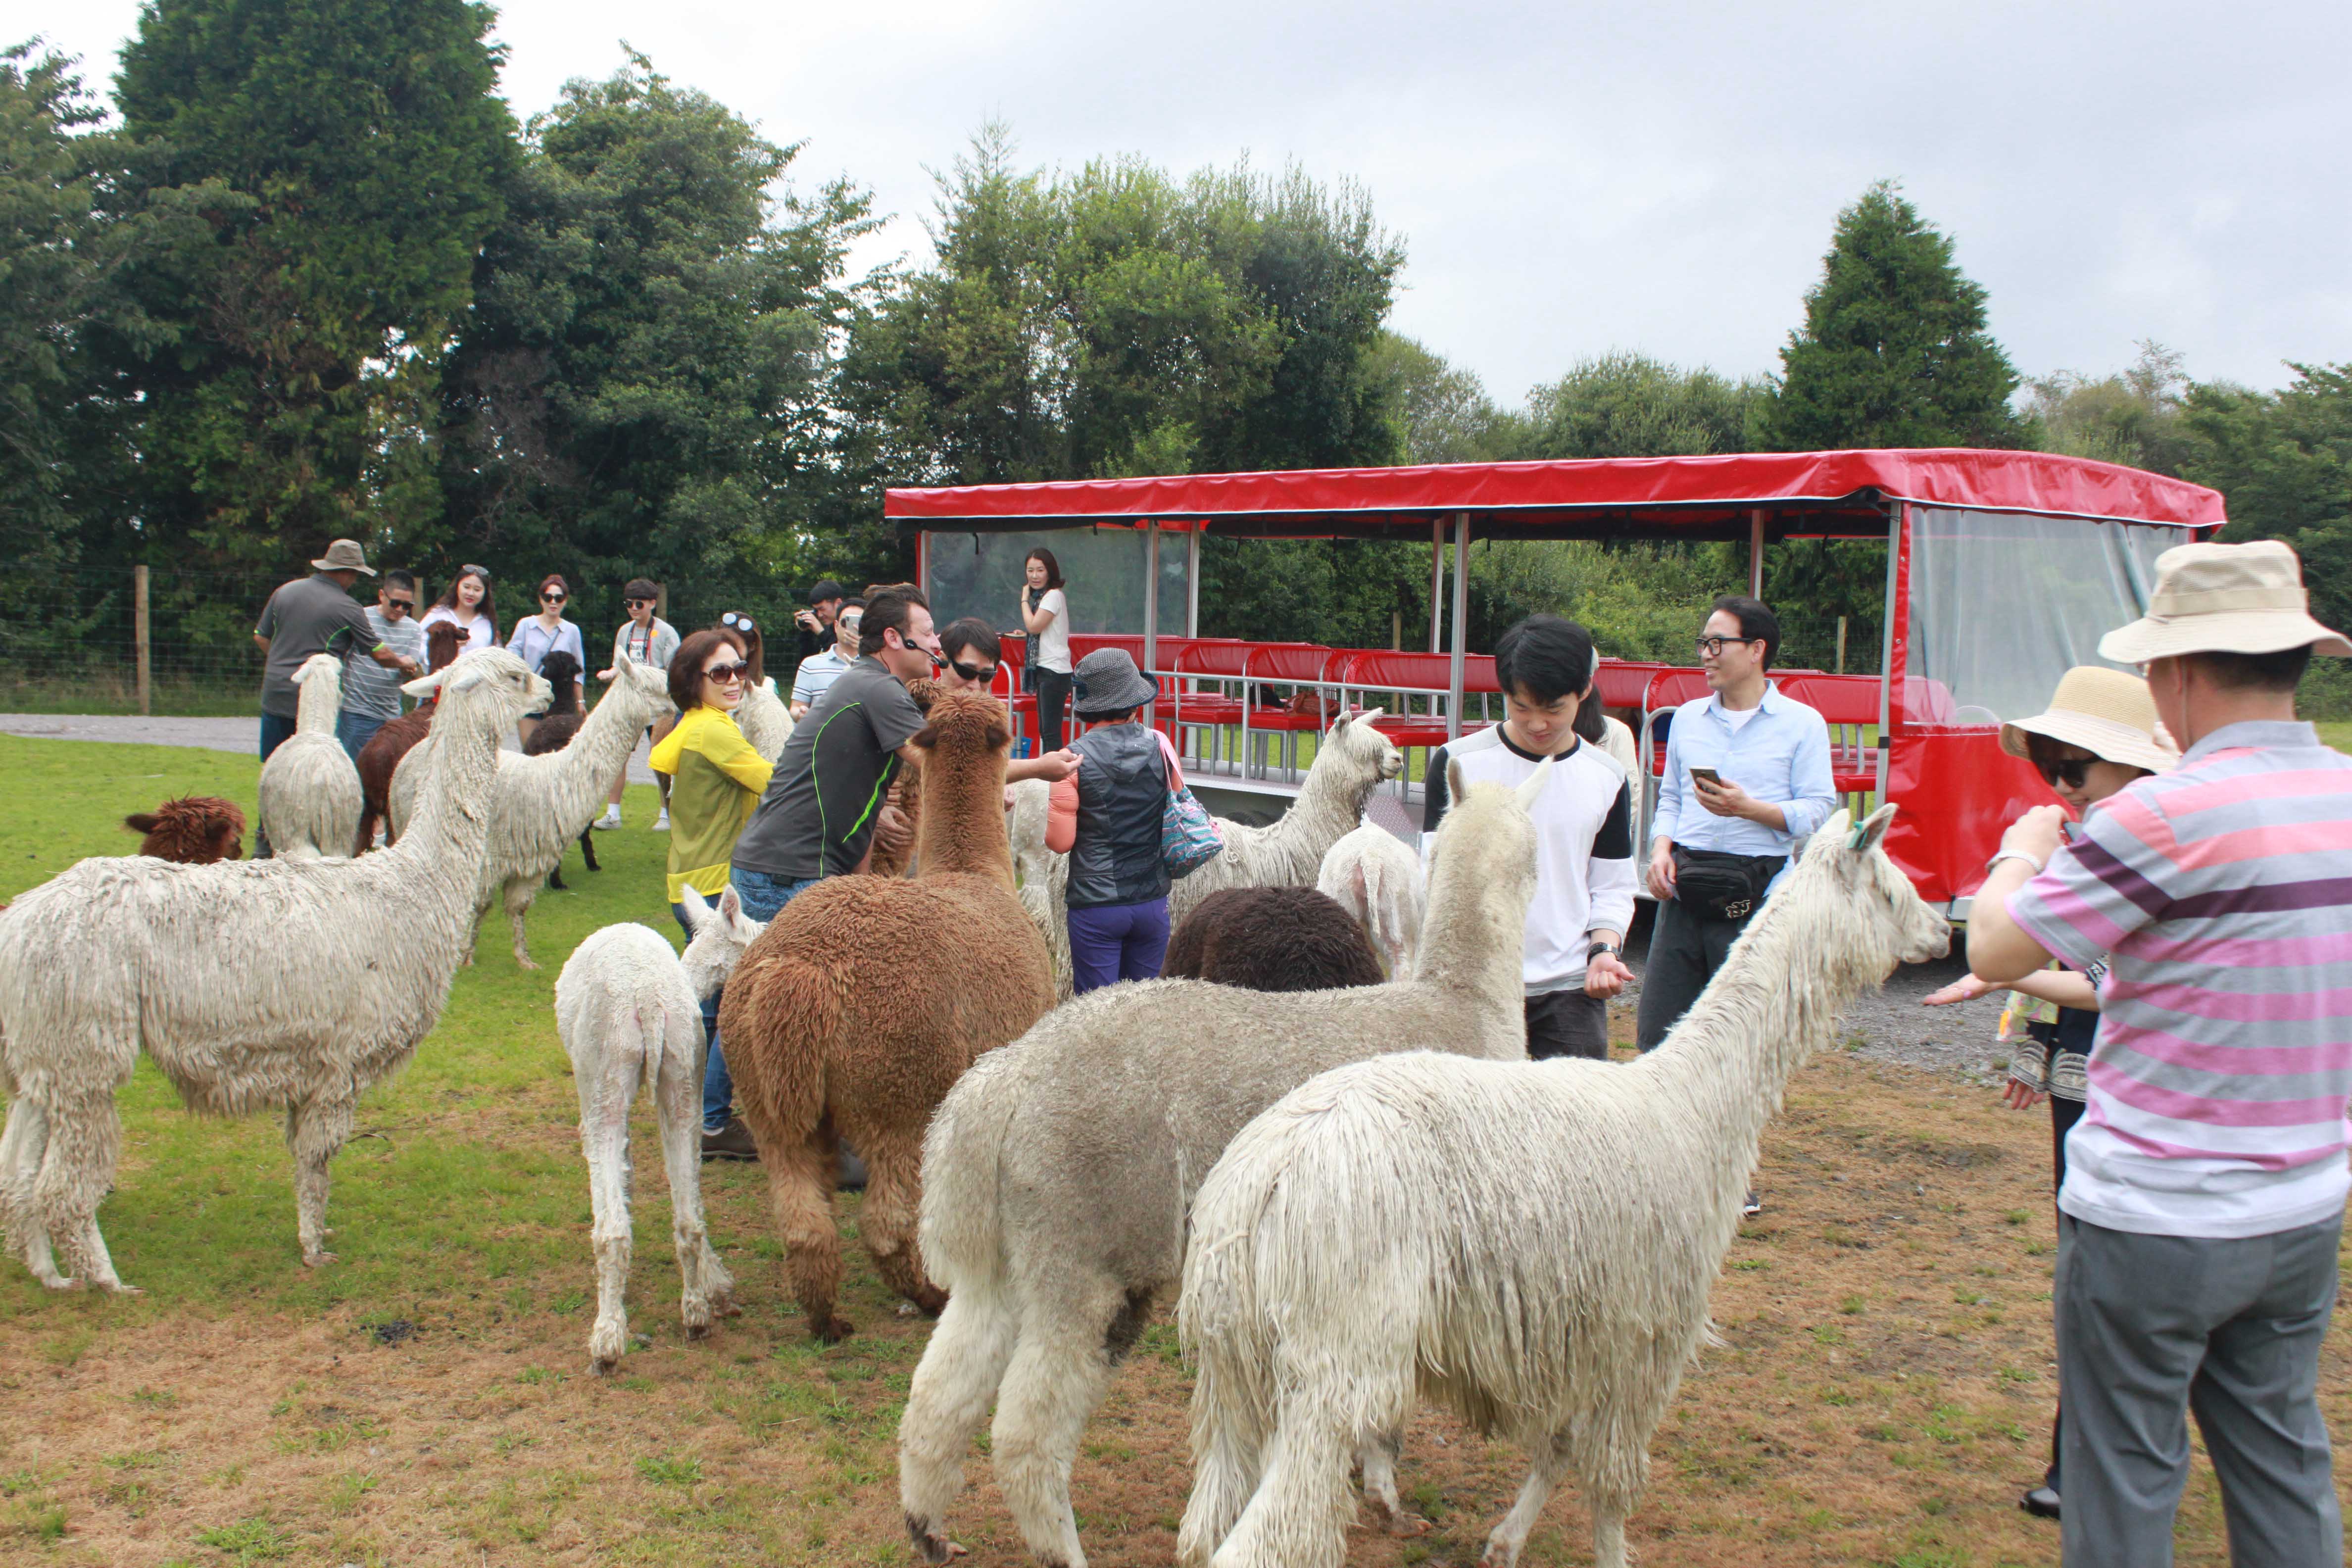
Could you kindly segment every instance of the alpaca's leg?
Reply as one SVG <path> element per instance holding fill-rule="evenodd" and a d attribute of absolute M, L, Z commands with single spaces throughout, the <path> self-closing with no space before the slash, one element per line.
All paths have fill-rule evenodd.
<path fill-rule="evenodd" d="M 1177 1538 L 1176 1555 L 1180 1568 L 1206 1568 L 1217 1549 L 1246 1509 L 1263 1477 L 1265 1445 L 1270 1436 L 1264 1420 L 1267 1413 L 1252 1399 L 1196 1394 L 1192 1419 L 1193 1483 Z M 1368 1491 L 1371 1473 L 1367 1447 Z"/>
<path fill-rule="evenodd" d="M 137 1294 L 117 1277 L 97 1222 L 98 1206 L 112 1185 L 120 1146 L 120 1124 L 110 1087 L 46 1106 L 47 1136 L 33 1188 L 36 1221 L 62 1249 L 74 1279 L 60 1279 L 60 1285 L 79 1282 L 120 1293 Z"/>
<path fill-rule="evenodd" d="M 11 1107 L 5 1131 L 0 1133 L 0 1224 L 4 1224 L 8 1251 L 23 1258 L 37 1279 L 50 1289 L 68 1289 L 73 1281 L 57 1272 L 49 1236 L 35 1191 L 47 1142 L 47 1118 L 37 1105 L 20 1094 Z"/>
<path fill-rule="evenodd" d="M 853 1334 L 855 1326 L 835 1310 L 841 1272 L 839 1240 L 831 1199 L 838 1171 L 837 1143 L 829 1121 L 822 1121 L 799 1140 L 761 1140 L 760 1158 L 767 1176 L 773 1222 L 786 1255 L 786 1270 L 813 1335 L 829 1344 Z"/>
<path fill-rule="evenodd" d="M 593 1218 L 592 1241 L 598 1279 L 598 1304 L 589 1344 L 592 1372 L 607 1374 L 616 1365 L 627 1348 L 626 1283 L 632 1258 L 631 1181 L 628 1119 L 635 1084 L 635 1060 L 617 1061 L 607 1058 L 577 1064 L 583 1150 L 589 1171 Z M 614 1043 L 607 1039 L 600 1055 L 614 1050 Z"/>
<path fill-rule="evenodd" d="M 294 1181 L 298 1210 L 298 1231 L 304 1266 L 315 1268 L 336 1259 L 325 1247 L 326 1239 L 333 1233 L 324 1225 L 330 1189 L 329 1163 L 349 1138 L 354 1108 L 352 1099 L 316 1100 L 289 1106 L 287 1113 L 287 1141 L 295 1163 Z"/>
<path fill-rule="evenodd" d="M 535 970 L 540 967 L 530 956 L 525 939 L 525 918 L 538 889 L 531 879 L 509 879 L 504 887 L 503 903 L 512 929 L 514 955 L 518 967 L 526 970 Z"/>
<path fill-rule="evenodd" d="M 859 1232 L 883 1279 L 893 1290 L 934 1317 L 946 1306 L 947 1294 L 924 1275 L 916 1238 L 920 1200 L 921 1130 L 867 1130 L 855 1142 L 868 1169 L 868 1182 L 859 1217 Z"/>
<path fill-rule="evenodd" d="M 700 1185 L 700 1022 L 698 1013 L 690 1020 L 691 1049 L 682 1038 L 665 1050 L 656 1080 L 656 1101 L 672 1207 L 674 1247 L 681 1273 L 683 1319 L 689 1340 L 708 1336 L 715 1315 L 731 1310 L 733 1280 L 709 1245 Z"/>
<path fill-rule="evenodd" d="M 1402 1452 L 1402 1434 L 1401 1429 L 1382 1433 L 1361 1443 L 1359 1452 L 1364 1495 L 1382 1515 L 1388 1532 L 1401 1536 L 1417 1536 L 1432 1529 L 1431 1521 L 1403 1509 L 1395 1479 L 1395 1464 Z"/>
<path fill-rule="evenodd" d="M 944 1515 L 963 1484 L 963 1459 L 993 1400 L 1014 1349 L 1016 1322 L 999 1280 L 961 1287 L 949 1300 L 915 1373 L 899 1431 L 902 1511 L 910 1538 L 924 1561 L 936 1565 L 963 1552 L 944 1531 Z"/>
<path fill-rule="evenodd" d="M 1513 1507 L 1494 1530 L 1480 1561 L 1483 1568 L 1513 1568 L 1545 1506 L 1572 1462 L 1571 1435 L 1564 1429 L 1536 1449 L 1528 1474 Z"/>
<path fill-rule="evenodd" d="M 1326 1391 L 1306 1379 L 1293 1384 L 1283 1394 L 1275 1434 L 1265 1448 L 1265 1476 L 1245 1509 L 1211 1559 L 1212 1568 L 1339 1568 L 1344 1558 L 1346 1529 L 1356 1507 L 1348 1473 L 1357 1437 L 1339 1410 L 1341 1390 Z"/>
<path fill-rule="evenodd" d="M 1041 1299 L 1043 1292 L 1024 1291 L 1017 1346 L 1000 1390 L 992 1441 L 992 1461 L 1005 1500 L 1036 1561 L 1049 1568 L 1085 1568 L 1069 1496 L 1070 1475 L 1086 1423 L 1108 1392 L 1114 1372 L 1107 1341 L 1125 1302 L 1124 1290 L 1108 1279 L 1067 1281 L 1057 1299 Z"/>

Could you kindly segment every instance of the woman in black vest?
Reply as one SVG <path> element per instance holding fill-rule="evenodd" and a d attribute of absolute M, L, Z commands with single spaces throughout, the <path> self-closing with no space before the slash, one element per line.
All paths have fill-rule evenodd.
<path fill-rule="evenodd" d="M 1171 879 L 1162 858 L 1162 821 L 1169 795 L 1182 782 L 1165 738 L 1141 720 L 1157 689 L 1122 649 L 1103 648 L 1087 656 L 1074 672 L 1076 716 L 1095 726 L 1071 744 L 1080 765 L 1054 787 L 1046 843 L 1070 856 L 1066 900 L 1076 994 L 1120 981 L 1154 978 L 1160 974 L 1170 933 L 1168 902 Z"/>

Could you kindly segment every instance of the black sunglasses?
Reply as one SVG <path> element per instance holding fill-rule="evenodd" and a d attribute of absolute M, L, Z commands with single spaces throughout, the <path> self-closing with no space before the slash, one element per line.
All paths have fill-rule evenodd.
<path fill-rule="evenodd" d="M 566 601 L 567 595 L 560 591 L 548 591 L 541 594 L 541 597 L 543 602 L 561 603 Z"/>
<path fill-rule="evenodd" d="M 2063 783 L 2066 788 L 2080 789 L 2085 786 L 2088 768 L 2095 763 L 2097 758 L 2073 758 L 2044 763 L 2036 763 L 2037 770 L 2047 784 L 2054 788 Z"/>
<path fill-rule="evenodd" d="M 998 667 L 992 664 L 984 667 L 967 665 L 960 661 L 950 659 L 949 664 L 960 678 L 967 681 L 982 682 L 992 680 Z"/>
<path fill-rule="evenodd" d="M 413 609 L 415 602 L 413 599 L 401 599 L 386 598 L 383 606 L 387 613 L 397 614 L 404 614 Z"/>
<path fill-rule="evenodd" d="M 627 609 L 634 610 L 643 608 L 653 608 L 657 602 L 651 599 L 630 599 L 625 602 Z"/>
<path fill-rule="evenodd" d="M 741 681 L 748 678 L 749 664 L 744 662 L 734 662 L 708 668 L 703 671 L 704 679 L 721 684 L 729 684 Z"/>

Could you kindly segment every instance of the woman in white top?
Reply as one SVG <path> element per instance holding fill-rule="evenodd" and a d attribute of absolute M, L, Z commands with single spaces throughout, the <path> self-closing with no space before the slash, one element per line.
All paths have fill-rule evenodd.
<path fill-rule="evenodd" d="M 540 613 L 519 621 L 507 645 L 536 674 L 549 653 L 561 650 L 572 656 L 575 671 L 585 672 L 583 646 L 578 626 L 563 618 L 562 613 L 568 599 L 568 584 L 561 574 L 550 574 L 539 586 Z M 521 740 L 527 745 L 542 715 L 544 709 L 518 721 Z M 574 675 L 574 684 L 584 712 L 584 675 Z"/>
<path fill-rule="evenodd" d="M 497 646 L 497 626 L 488 570 L 481 565 L 463 564 L 445 593 L 419 622 L 421 630 L 441 621 L 456 625 L 463 635 L 460 655 Z"/>
<path fill-rule="evenodd" d="M 1057 561 L 1050 550 L 1039 548 L 1029 552 L 1024 563 L 1026 587 L 1017 605 L 1022 623 L 1028 634 L 1033 688 L 1036 695 L 1041 754 L 1062 750 L 1065 708 L 1072 688 L 1068 607 Z"/>

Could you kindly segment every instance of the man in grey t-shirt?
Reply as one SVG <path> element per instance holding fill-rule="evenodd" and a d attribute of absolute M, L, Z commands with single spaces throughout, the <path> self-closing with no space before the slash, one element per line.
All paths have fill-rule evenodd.
<path fill-rule="evenodd" d="M 410 678 L 406 668 L 387 667 L 371 659 L 348 662 L 336 736 L 354 760 L 381 726 L 402 714 L 402 681 Z M 416 616 L 417 588 L 412 574 L 397 569 L 386 572 L 376 605 L 365 611 L 370 626 L 382 646 L 411 660 L 421 670 L 425 641 Z"/>
<path fill-rule="evenodd" d="M 315 575 L 282 584 L 270 597 L 254 629 L 254 639 L 266 657 L 261 699 L 260 754 L 265 761 L 293 732 L 299 704 L 292 676 L 310 657 L 321 652 L 365 652 L 378 664 L 405 670 L 412 677 L 422 672 L 417 661 L 383 647 L 362 605 L 350 597 L 349 589 L 360 574 L 373 576 L 356 541 L 334 540 L 325 556 L 312 561 Z"/>

